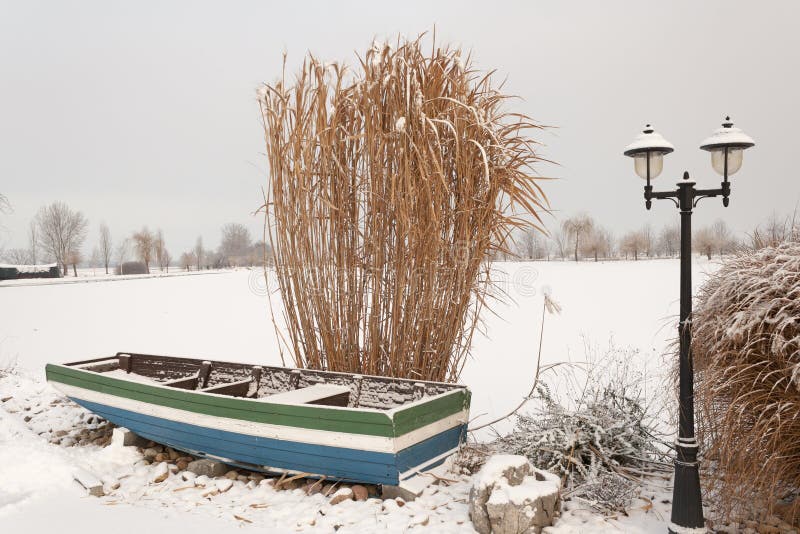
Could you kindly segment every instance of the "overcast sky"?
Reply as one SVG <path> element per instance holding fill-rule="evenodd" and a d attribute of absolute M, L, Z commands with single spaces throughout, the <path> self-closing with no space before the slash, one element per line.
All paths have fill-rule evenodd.
<path fill-rule="evenodd" d="M 438 39 L 471 49 L 478 68 L 497 69 L 508 91 L 522 97 L 510 106 L 556 128 L 541 136 L 544 156 L 561 164 L 539 168 L 539 173 L 560 179 L 546 185 L 556 215 L 586 211 L 617 234 L 651 221 L 656 227 L 679 217 L 671 203 L 657 202 L 649 213 L 643 208 L 642 183 L 621 151 L 649 121 L 676 146 L 655 186 L 672 186 L 686 169 L 706 188 L 719 185 L 708 155 L 696 147 L 728 115 L 756 141 L 734 179 L 730 208 L 723 209 L 718 200 L 706 200 L 694 219 L 699 227 L 723 216 L 736 231 L 745 232 L 775 211 L 787 215 L 800 202 L 800 182 L 795 171 L 800 89 L 800 2 L 647 2 L 464 2 L 423 1 L 381 2 L 15 2 L 0 0 L 0 189 L 11 201 L 15 212 L 0 219 L 0 246 L 25 247 L 27 223 L 40 206 L 60 199 L 85 213 L 92 225 L 85 253 L 96 244 L 98 223 L 107 221 L 116 239 L 141 227 L 162 228 L 174 257 L 192 246 L 198 234 L 215 247 L 224 222 L 243 222 L 258 236 L 262 222 L 251 213 L 259 206 L 267 171 L 255 94 L 256 85 L 280 75 L 282 51 L 287 50 L 290 70 L 297 70 L 307 50 L 324 59 L 354 61 L 354 51 L 364 52 L 374 37 L 412 36 L 436 26 Z"/>

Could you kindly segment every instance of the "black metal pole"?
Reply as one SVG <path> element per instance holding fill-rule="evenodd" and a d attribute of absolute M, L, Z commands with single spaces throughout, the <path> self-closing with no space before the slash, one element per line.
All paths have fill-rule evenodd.
<path fill-rule="evenodd" d="M 678 197 L 681 221 L 681 246 L 680 305 L 679 340 L 680 349 L 679 364 L 679 425 L 676 446 L 675 473 L 670 531 L 674 533 L 682 533 L 690 529 L 703 529 L 704 525 L 698 463 L 698 446 L 695 436 L 694 414 L 693 367 L 691 352 L 692 325 L 691 244 L 691 219 L 694 200 L 696 193 L 694 182 L 684 181 L 678 185 Z"/>

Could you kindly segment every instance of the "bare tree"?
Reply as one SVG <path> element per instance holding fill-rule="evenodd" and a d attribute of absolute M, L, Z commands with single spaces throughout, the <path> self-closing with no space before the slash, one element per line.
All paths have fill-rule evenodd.
<path fill-rule="evenodd" d="M 648 257 L 652 257 L 655 247 L 652 226 L 648 223 L 643 225 L 640 231 L 644 251 Z"/>
<path fill-rule="evenodd" d="M 559 258 L 563 260 L 566 259 L 568 240 L 569 239 L 567 234 L 563 228 L 559 228 L 555 231 L 551 233 L 554 246 L 555 250 L 558 254 Z"/>
<path fill-rule="evenodd" d="M 596 263 L 599 256 L 608 257 L 610 250 L 610 233 L 602 227 L 595 226 L 586 233 L 581 246 L 581 251 L 584 256 L 593 256 Z"/>
<path fill-rule="evenodd" d="M 29 224 L 28 234 L 28 238 L 30 254 L 30 259 L 32 264 L 35 265 L 38 263 L 38 232 L 36 223 L 32 220 Z"/>
<path fill-rule="evenodd" d="M 101 262 L 101 258 L 99 250 L 97 247 L 93 247 L 91 255 L 89 261 L 89 265 L 92 269 L 93 276 L 95 276 L 95 269 Z"/>
<path fill-rule="evenodd" d="M 624 235 L 620 243 L 620 251 L 625 254 L 626 258 L 627 258 L 629 254 L 633 254 L 634 260 L 638 260 L 639 254 L 645 251 L 646 241 L 641 231 L 633 231 Z"/>
<path fill-rule="evenodd" d="M 133 239 L 136 252 L 140 260 L 144 263 L 146 272 L 150 273 L 149 265 L 153 255 L 155 238 L 145 225 L 141 231 L 133 234 Z"/>
<path fill-rule="evenodd" d="M 71 210 L 64 202 L 56 202 L 40 209 L 36 217 L 36 223 L 43 247 L 62 267 L 64 275 L 66 275 L 71 253 L 79 251 L 86 236 L 88 222 L 81 212 Z"/>
<path fill-rule="evenodd" d="M 571 243 L 574 248 L 574 261 L 578 262 L 578 254 L 581 237 L 588 233 L 594 225 L 593 221 L 587 214 L 580 214 L 569 218 L 562 222 L 562 227 L 571 240 Z"/>
<path fill-rule="evenodd" d="M 659 235 L 659 249 L 662 254 L 669 257 L 673 257 L 678 254 L 680 245 L 680 227 L 676 224 L 671 224 L 662 228 L 662 229 Z"/>
<path fill-rule="evenodd" d="M 713 229 L 707 227 L 696 231 L 693 237 L 693 246 L 696 252 L 704 254 L 710 260 L 714 251 L 717 247 L 717 241 Z"/>
<path fill-rule="evenodd" d="M 186 271 L 190 271 L 191 267 L 196 261 L 195 256 L 193 252 L 184 252 L 181 256 L 179 260 L 180 267 Z"/>
<path fill-rule="evenodd" d="M 124 274 L 123 266 L 126 260 L 129 253 L 130 245 L 130 238 L 125 238 L 117 247 L 116 252 L 118 268 L 118 274 Z"/>
<path fill-rule="evenodd" d="M 156 258 L 156 262 L 162 272 L 169 265 L 169 254 L 166 249 L 162 230 L 158 229 L 154 239 L 153 248 Z"/>
<path fill-rule="evenodd" d="M 162 263 L 159 265 L 162 271 L 166 270 L 167 274 L 169 271 L 169 267 L 172 261 L 172 257 L 168 250 L 164 247 L 161 258 Z"/>
<path fill-rule="evenodd" d="M 68 264 L 72 265 L 74 276 L 77 277 L 77 264 L 82 261 L 82 255 L 79 249 L 72 249 L 68 254 Z"/>
<path fill-rule="evenodd" d="M 26 249 L 18 248 L 12 248 L 14 249 L 9 249 L 3 252 L 2 257 L 4 261 L 10 264 L 15 265 L 26 265 L 31 263 L 30 251 Z"/>
<path fill-rule="evenodd" d="M 236 265 L 247 261 L 249 256 L 249 252 L 252 242 L 249 230 L 243 225 L 239 223 L 228 223 L 221 228 L 222 237 L 219 250 L 224 263 Z"/>
<path fill-rule="evenodd" d="M 735 239 L 725 221 L 721 219 L 717 219 L 711 226 L 711 231 L 714 237 L 716 253 L 721 256 L 729 252 L 735 248 Z"/>
<path fill-rule="evenodd" d="M 197 238 L 196 244 L 193 250 L 198 271 L 200 271 L 203 258 L 205 254 L 205 251 L 203 247 L 202 235 Z"/>
<path fill-rule="evenodd" d="M 99 250 L 105 269 L 105 273 L 108 274 L 108 268 L 110 263 L 112 252 L 112 240 L 109 228 L 104 222 L 100 226 L 100 233 Z"/>

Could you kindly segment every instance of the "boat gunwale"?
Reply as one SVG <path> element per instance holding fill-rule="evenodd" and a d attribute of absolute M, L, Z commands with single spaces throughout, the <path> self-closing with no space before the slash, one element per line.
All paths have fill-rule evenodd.
<path fill-rule="evenodd" d="M 338 407 L 297 403 L 281 403 L 267 401 L 268 397 L 258 398 L 235 397 L 196 390 L 183 390 L 170 387 L 157 382 L 139 382 L 119 377 L 109 376 L 103 373 L 76 366 L 112 360 L 121 355 L 128 355 L 157 356 L 137 353 L 120 352 L 113 356 L 61 364 L 55 363 L 46 364 L 55 368 L 61 368 L 96 376 L 126 384 L 134 384 L 147 387 L 151 387 L 172 393 L 179 392 L 202 398 L 206 397 L 251 402 L 256 406 L 281 406 L 293 408 L 300 407 L 316 410 L 323 410 L 319 413 L 326 413 L 331 411 L 345 413 L 370 413 L 386 415 L 392 427 L 394 427 L 394 416 L 399 412 L 414 408 L 445 397 L 459 393 L 469 396 L 469 389 L 464 385 L 427 381 L 419 381 L 371 375 L 360 375 L 353 373 L 318 371 L 343 376 L 361 376 L 367 378 L 375 378 L 392 381 L 420 382 L 430 384 L 454 386 L 452 390 L 420 399 L 384 410 L 376 408 L 364 407 Z M 187 361 L 210 361 L 218 363 L 230 363 L 236 365 L 251 365 L 233 362 L 164 356 L 158 356 L 169 359 L 177 359 Z M 264 369 L 289 370 L 295 369 L 276 366 L 260 366 Z M 302 371 L 316 371 L 314 370 L 298 369 Z"/>

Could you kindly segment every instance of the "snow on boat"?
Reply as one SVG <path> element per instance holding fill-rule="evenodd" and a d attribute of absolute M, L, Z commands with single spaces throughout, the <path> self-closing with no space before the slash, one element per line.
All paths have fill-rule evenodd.
<path fill-rule="evenodd" d="M 46 366 L 47 380 L 76 403 L 110 421 L 148 439 L 194 455 L 216 459 L 232 465 L 269 473 L 298 473 L 346 481 L 393 485 L 437 464 L 456 451 L 465 438 L 470 398 L 470 390 L 460 385 L 216 361 L 118 352 L 114 357 Z"/>

